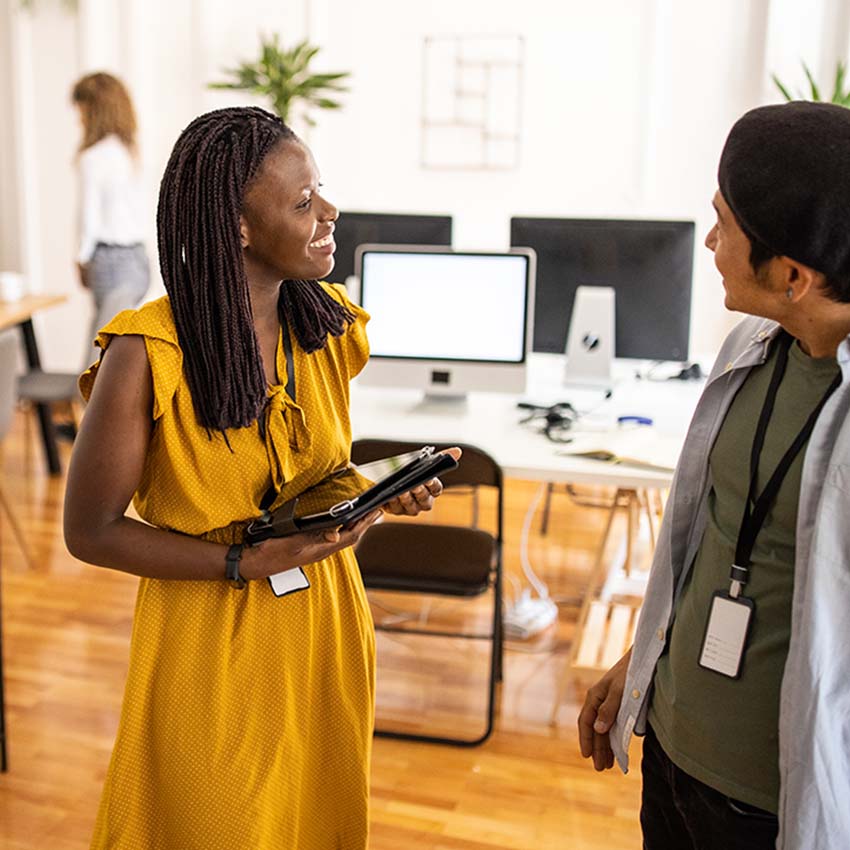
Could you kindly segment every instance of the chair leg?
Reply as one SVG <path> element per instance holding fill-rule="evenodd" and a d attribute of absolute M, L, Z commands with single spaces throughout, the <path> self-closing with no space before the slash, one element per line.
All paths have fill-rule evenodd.
<path fill-rule="evenodd" d="M 496 681 L 500 683 L 503 681 L 504 643 L 503 611 L 502 610 L 503 603 L 500 592 L 499 599 L 499 609 L 496 618 L 496 623 L 495 627 L 497 631 L 495 639 L 495 645 L 498 663 L 496 670 L 497 677 Z"/>
<path fill-rule="evenodd" d="M 489 674 L 486 715 L 486 727 L 481 735 L 473 739 L 466 739 L 403 732 L 374 728 L 374 736 L 399 740 L 467 747 L 477 746 L 485 742 L 491 735 L 495 724 L 498 684 L 502 681 L 503 647 L 501 575 L 500 567 L 493 585 L 493 604 L 492 635 L 490 647 Z M 441 633 L 436 633 L 445 636 L 461 637 L 464 635 Z M 418 632 L 423 635 L 428 632 Z"/>
<path fill-rule="evenodd" d="M 0 506 L 5 513 L 8 519 L 14 535 L 24 557 L 25 562 L 29 568 L 33 568 L 34 563 L 29 551 L 24 535 L 11 506 L 1 486 L 0 488 Z"/>
<path fill-rule="evenodd" d="M 6 773 L 8 768 L 7 749 L 6 732 L 5 709 L 4 673 L 3 660 L 2 619 L 2 592 L 0 589 L 0 773 Z"/>
<path fill-rule="evenodd" d="M 2 632 L 2 622 L 0 622 L 0 773 L 5 773 L 8 769 L 7 747 L 6 734 L 5 707 L 4 676 L 3 659 Z"/>

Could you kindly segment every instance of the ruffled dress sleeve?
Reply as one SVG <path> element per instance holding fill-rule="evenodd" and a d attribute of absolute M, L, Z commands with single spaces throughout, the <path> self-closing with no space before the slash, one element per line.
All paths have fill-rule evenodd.
<path fill-rule="evenodd" d="M 144 338 L 153 381 L 153 420 L 159 419 L 171 404 L 182 375 L 182 353 L 179 347 L 170 305 L 167 296 L 143 305 L 139 310 L 125 310 L 114 317 L 98 334 L 96 344 L 101 350 L 101 357 L 115 336 L 138 335 Z M 81 375 L 79 382 L 80 391 L 84 399 L 89 400 L 99 369 L 100 360 Z"/>
<path fill-rule="evenodd" d="M 340 339 L 342 354 L 351 379 L 361 372 L 369 358 L 369 346 L 366 329 L 370 316 L 365 310 L 350 299 L 343 284 L 322 283 L 326 291 L 353 314 L 355 319 Z"/>

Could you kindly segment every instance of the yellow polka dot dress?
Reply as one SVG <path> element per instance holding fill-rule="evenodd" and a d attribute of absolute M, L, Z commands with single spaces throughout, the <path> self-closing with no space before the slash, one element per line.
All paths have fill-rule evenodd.
<path fill-rule="evenodd" d="M 374 699 L 374 632 L 354 555 L 350 549 L 302 569 L 310 586 L 278 597 L 266 580 L 250 582 L 241 592 L 222 581 L 140 580 L 122 713 L 91 848 L 123 850 L 364 850 L 368 836 L 368 782 Z M 348 462 L 351 438 L 348 415 L 349 381 L 367 361 L 366 314 L 348 301 L 342 288 L 325 284 L 326 290 L 355 313 L 356 320 L 340 338 L 329 337 L 327 348 L 307 356 L 292 337 L 297 404 L 281 385 L 271 387 L 262 425 L 228 431 L 229 449 L 221 434 L 209 433 L 196 422 L 168 298 L 117 315 L 98 338 L 104 349 L 116 335 L 137 334 L 145 338 L 154 386 L 153 431 L 141 483 L 133 501 L 140 515 L 151 524 L 222 543 L 240 542 L 245 522 L 259 515 L 258 505 L 272 484 L 279 490 L 277 504 L 297 494 Z M 84 395 L 89 393 L 97 372 L 96 365 L 80 379 Z M 279 343 L 277 371 L 284 381 L 287 373 L 284 349 Z"/>

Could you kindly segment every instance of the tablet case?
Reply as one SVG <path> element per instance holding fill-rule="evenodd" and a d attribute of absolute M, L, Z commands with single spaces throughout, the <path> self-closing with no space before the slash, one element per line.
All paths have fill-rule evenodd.
<path fill-rule="evenodd" d="M 281 537 L 302 532 L 328 529 L 350 524 L 402 494 L 456 467 L 458 463 L 451 455 L 435 451 L 433 446 L 426 446 L 411 460 L 373 484 L 354 467 L 348 467 L 332 474 L 318 484 L 284 503 L 273 511 L 264 511 L 262 515 L 247 526 L 244 539 L 247 544 L 255 544 L 272 537 Z"/>

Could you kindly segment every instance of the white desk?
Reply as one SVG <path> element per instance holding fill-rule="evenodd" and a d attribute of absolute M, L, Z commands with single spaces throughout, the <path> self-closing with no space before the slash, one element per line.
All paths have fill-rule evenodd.
<path fill-rule="evenodd" d="M 567 400 L 580 411 L 595 408 L 574 426 L 574 443 L 555 444 L 531 427 L 517 424 L 526 412 L 517 408 L 518 397 L 493 393 L 472 393 L 466 404 L 453 402 L 422 402 L 422 391 L 361 386 L 356 380 L 352 386 L 351 419 L 355 439 L 369 437 L 404 439 L 446 445 L 461 442 L 476 445 L 490 453 L 508 477 L 549 482 L 603 485 L 624 488 L 664 488 L 670 485 L 673 471 L 648 469 L 567 456 L 564 452 L 580 449 L 617 448 L 622 432 L 617 426 L 617 417 L 627 415 L 649 416 L 655 423 L 650 430 L 641 426 L 641 437 L 657 443 L 659 454 L 675 462 L 695 406 L 703 387 L 703 382 L 634 380 L 635 361 L 617 361 L 615 375 L 622 375 L 606 402 L 602 391 L 560 386 L 563 358 L 555 355 L 533 355 L 530 361 L 528 389 L 523 399 L 548 404 Z"/>
<path fill-rule="evenodd" d="M 636 603 L 620 604 L 620 585 L 627 585 L 626 596 L 640 598 L 642 579 L 631 572 L 632 548 L 642 512 L 647 513 L 650 543 L 654 546 L 654 509 L 645 491 L 666 489 L 671 483 L 673 469 L 704 382 L 635 380 L 635 361 L 621 361 L 615 364 L 616 381 L 610 398 L 605 400 L 604 391 L 561 386 L 564 358 L 553 355 L 533 355 L 530 361 L 528 389 L 522 400 L 548 405 L 569 401 L 578 411 L 588 411 L 569 433 L 575 435 L 573 443 L 555 444 L 532 427 L 518 424 L 527 412 L 517 408 L 518 397 L 498 394 L 471 394 L 467 403 L 422 402 L 422 391 L 361 386 L 356 380 L 352 387 L 351 418 L 354 437 L 398 439 L 443 446 L 466 442 L 484 449 L 499 463 L 507 477 L 556 483 L 608 486 L 616 492 L 610 506 L 609 517 L 585 591 L 569 661 L 560 681 L 552 715 L 554 719 L 569 680 L 569 667 L 605 668 L 619 658 L 630 643 L 636 620 Z M 623 438 L 648 440 L 656 456 L 667 460 L 670 469 L 648 469 L 570 456 L 563 452 L 578 449 L 611 449 L 622 455 L 630 452 L 621 445 Z M 628 532 L 613 562 L 604 557 L 615 514 L 625 507 Z M 617 425 L 618 416 L 650 417 L 654 424 L 626 432 Z"/>

